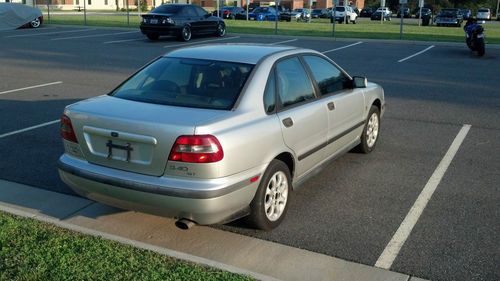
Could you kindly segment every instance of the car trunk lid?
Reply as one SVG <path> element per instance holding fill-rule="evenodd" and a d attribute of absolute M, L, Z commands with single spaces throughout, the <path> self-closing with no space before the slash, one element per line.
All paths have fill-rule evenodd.
<path fill-rule="evenodd" d="M 87 161 L 99 165 L 148 175 L 161 176 L 164 172 L 170 151 L 177 138 L 182 135 L 193 135 L 197 124 L 226 113 L 225 111 L 161 105 L 133 101 L 107 96 L 102 96 L 77 103 L 67 108 L 65 112 L 70 118 L 82 151 Z"/>

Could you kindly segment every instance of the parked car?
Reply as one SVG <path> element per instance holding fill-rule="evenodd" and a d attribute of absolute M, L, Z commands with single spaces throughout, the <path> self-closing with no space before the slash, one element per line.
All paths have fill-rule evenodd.
<path fill-rule="evenodd" d="M 382 20 L 382 16 L 384 21 L 391 21 L 391 15 L 382 11 L 378 10 L 371 15 L 370 19 L 373 20 L 378 20 L 378 21 Z"/>
<path fill-rule="evenodd" d="M 415 18 L 422 18 L 426 16 L 432 17 L 432 13 L 431 9 L 427 8 L 417 8 L 415 11 Z M 422 13 L 421 17 L 420 15 L 420 10 Z"/>
<path fill-rule="evenodd" d="M 467 20 L 472 17 L 472 11 L 469 9 L 461 9 L 461 13 L 464 20 Z"/>
<path fill-rule="evenodd" d="M 326 9 L 313 9 L 311 13 L 311 17 L 314 18 L 329 18 L 330 16 L 330 14 L 328 10 Z"/>
<path fill-rule="evenodd" d="M 403 11 L 403 17 L 405 18 L 409 18 L 411 17 L 410 8 L 404 8 Z M 397 18 L 400 18 L 401 16 L 401 9 L 398 9 L 397 16 Z"/>
<path fill-rule="evenodd" d="M 460 9 L 450 8 L 445 8 L 440 11 L 436 16 L 434 20 L 435 24 L 438 26 L 453 26 L 460 27 L 463 21 L 462 14 L 461 15 Z"/>
<path fill-rule="evenodd" d="M 277 12 L 275 8 L 273 7 L 257 7 L 250 13 L 249 14 L 249 20 L 269 21 L 275 21 L 277 17 Z"/>
<path fill-rule="evenodd" d="M 327 163 L 353 148 L 368 154 L 374 149 L 379 138 L 380 120 L 385 110 L 384 90 L 364 77 L 352 77 L 330 59 L 317 51 L 287 46 L 271 46 L 235 44 L 213 44 L 178 49 L 160 57 L 139 70 L 109 94 L 96 97 L 67 106 L 61 118 L 61 134 L 64 145 L 64 153 L 58 160 L 59 174 L 63 181 L 77 193 L 90 199 L 121 208 L 142 211 L 177 218 L 177 226 L 186 228 L 193 224 L 212 224 L 230 221 L 248 215 L 248 220 L 254 227 L 267 230 L 277 227 L 283 220 L 288 210 L 291 192 L 309 176 L 314 174 Z"/>
<path fill-rule="evenodd" d="M 246 10 L 240 7 L 229 6 L 225 6 L 220 9 L 218 14 L 221 18 L 228 19 L 246 19 Z M 217 16 L 217 10 L 212 13 L 213 16 Z"/>
<path fill-rule="evenodd" d="M 334 20 L 338 22 L 339 23 L 343 23 L 345 19 L 345 21 L 346 25 L 350 22 L 354 24 L 356 24 L 357 15 L 354 11 L 352 7 L 348 6 L 338 6 L 333 9 L 332 15 L 330 19 L 331 24 Z"/>
<path fill-rule="evenodd" d="M 180 40 L 185 41 L 189 41 L 193 35 L 212 34 L 219 37 L 223 37 L 226 32 L 225 22 L 220 18 L 212 15 L 199 6 L 190 4 L 164 4 L 154 9 L 147 14 L 142 15 L 142 20 L 140 26 L 141 32 L 147 36 L 151 40 L 158 40 L 159 36 L 168 35 L 174 35 Z"/>
<path fill-rule="evenodd" d="M 392 17 L 392 11 L 387 7 L 380 7 L 375 11 L 379 11 L 382 12 L 386 15 L 390 17 L 391 15 Z"/>
<path fill-rule="evenodd" d="M 377 9 L 371 8 L 363 8 L 361 11 L 359 16 L 362 17 L 371 17 L 371 16 L 374 12 Z"/>
<path fill-rule="evenodd" d="M 491 10 L 488 8 L 481 8 L 479 9 L 478 9 L 476 17 L 477 20 L 491 20 Z"/>
<path fill-rule="evenodd" d="M 290 22 L 292 17 L 289 9 L 285 8 L 282 6 L 270 6 L 272 7 L 276 9 L 277 9 L 278 13 L 278 17 L 279 21 L 285 21 Z"/>
<path fill-rule="evenodd" d="M 38 7 L 33 7 L 18 3 L 0 3 L 0 30 L 9 30 L 26 27 L 37 28 L 41 26 L 43 22 L 43 16 L 41 11 Z"/>
<path fill-rule="evenodd" d="M 295 19 L 296 21 L 300 21 L 302 19 L 306 21 L 309 21 L 311 18 L 311 13 L 309 9 L 305 8 L 296 8 L 298 9 L 294 9 L 291 13 L 291 17 Z"/>

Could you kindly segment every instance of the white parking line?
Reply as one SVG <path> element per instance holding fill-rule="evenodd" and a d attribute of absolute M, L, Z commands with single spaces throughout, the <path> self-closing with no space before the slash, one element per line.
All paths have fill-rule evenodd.
<path fill-rule="evenodd" d="M 139 39 L 133 39 L 121 40 L 109 41 L 103 42 L 103 44 L 107 44 L 120 43 L 124 42 L 139 41 L 144 41 L 145 39 L 146 38 L 141 38 Z"/>
<path fill-rule="evenodd" d="M 410 56 L 409 56 L 398 61 L 399 63 L 403 62 L 407 60 L 423 53 L 435 47 L 436 46 L 432 45 L 427 48 Z"/>
<path fill-rule="evenodd" d="M 9 136 L 24 132 L 42 127 L 54 124 L 60 122 L 60 120 L 58 119 L 56 120 L 55 120 L 37 125 L 26 128 L 19 130 L 7 133 L 0 135 L 0 139 Z"/>
<path fill-rule="evenodd" d="M 94 28 L 92 29 L 83 29 L 66 31 L 52 32 L 39 33 L 33 34 L 31 34 L 15 35 L 3 37 L 6 38 L 22 37 L 37 36 L 46 35 L 63 34 L 67 33 L 84 32 L 88 31 L 97 30 Z"/>
<path fill-rule="evenodd" d="M 358 45 L 364 43 L 360 41 L 361 42 L 357 42 L 352 44 L 337 48 L 321 52 L 321 53 L 325 54 L 327 53 L 336 51 L 347 48 Z"/>
<path fill-rule="evenodd" d="M 16 89 L 0 92 L 0 95 L 14 92 L 26 90 L 35 88 L 44 87 L 52 85 L 62 84 L 64 82 L 60 81 L 56 81 L 58 82 L 54 82 L 38 85 L 32 86 Z"/>
<path fill-rule="evenodd" d="M 283 41 L 279 42 L 271 43 L 268 45 L 276 45 L 292 42 L 299 40 L 297 39 L 292 39 L 290 40 Z"/>
<path fill-rule="evenodd" d="M 185 43 L 170 45 L 164 46 L 164 48 L 170 48 L 183 46 L 199 44 L 200 43 L 214 42 L 215 41 L 228 40 L 240 38 L 240 36 L 235 36 L 233 37 L 228 37 L 217 39 L 208 40 L 192 42 L 190 43 Z"/>
<path fill-rule="evenodd" d="M 58 38 L 50 39 L 54 41 L 61 40 L 66 40 L 83 38 L 98 37 L 108 36 L 117 35 L 134 33 L 138 33 L 138 31 L 129 31 L 127 32 L 111 33 L 103 34 L 99 34 L 82 36 L 78 36 L 68 37 Z"/>
<path fill-rule="evenodd" d="M 470 129 L 471 125 L 465 124 L 461 129 L 455 138 L 445 155 L 432 175 L 405 218 L 377 261 L 375 267 L 386 269 L 390 269 L 394 261 L 405 242 L 409 236 L 412 230 L 432 196 L 444 175 L 455 155 Z"/>

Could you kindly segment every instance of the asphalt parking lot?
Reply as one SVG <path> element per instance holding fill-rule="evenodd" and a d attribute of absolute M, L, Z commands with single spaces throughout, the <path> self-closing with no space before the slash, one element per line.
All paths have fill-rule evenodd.
<path fill-rule="evenodd" d="M 0 178 L 67 194 L 73 194 L 58 178 L 55 162 L 63 152 L 59 134 L 58 120 L 65 106 L 79 100 L 107 93 L 143 64 L 170 50 L 205 43 L 244 43 L 283 44 L 314 49 L 324 53 L 353 75 L 360 75 L 384 86 L 388 108 L 382 122 L 380 139 L 375 151 L 368 155 L 349 153 L 334 162 L 294 193 L 286 219 L 280 227 L 270 232 L 255 231 L 238 222 L 214 227 L 369 265 L 381 266 L 385 251 L 424 189 L 434 183 L 436 189 L 430 195 L 421 215 L 388 268 L 394 271 L 432 280 L 500 280 L 500 161 L 500 94 L 498 79 L 500 64 L 500 46 L 486 46 L 486 55 L 480 58 L 469 52 L 465 44 L 438 44 L 422 42 L 415 43 L 391 41 L 345 40 L 242 35 L 230 34 L 221 39 L 204 37 L 183 44 L 167 37 L 155 42 L 149 41 L 136 30 L 47 26 L 38 30 L 26 29 L 0 32 Z M 447 166 L 440 165 L 454 145 L 456 149 Z M 436 181 L 436 172 L 442 176 Z"/>

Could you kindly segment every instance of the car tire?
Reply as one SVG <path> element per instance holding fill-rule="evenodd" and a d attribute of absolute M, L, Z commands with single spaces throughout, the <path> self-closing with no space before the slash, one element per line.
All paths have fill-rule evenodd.
<path fill-rule="evenodd" d="M 369 112 L 360 140 L 361 142 L 356 148 L 357 151 L 367 154 L 373 151 L 377 143 L 380 130 L 380 109 L 376 106 L 372 105 Z"/>
<path fill-rule="evenodd" d="M 40 27 L 41 23 L 40 17 L 39 19 L 37 16 L 37 18 L 30 22 L 30 27 L 32 28 L 36 28 Z"/>
<path fill-rule="evenodd" d="M 190 40 L 192 35 L 190 27 L 187 25 L 185 25 L 181 30 L 179 37 L 180 40 L 186 42 Z"/>
<path fill-rule="evenodd" d="M 253 227 L 264 230 L 270 230 L 276 228 L 283 220 L 286 214 L 290 200 L 291 191 L 291 175 L 288 167 L 284 162 L 274 159 L 276 160 L 271 161 L 262 178 L 256 193 L 250 205 L 251 211 L 250 215 L 246 219 Z"/>
<path fill-rule="evenodd" d="M 146 35 L 148 39 L 153 40 L 151 41 L 155 41 L 159 39 L 159 34 L 153 33 L 147 33 Z"/>
<path fill-rule="evenodd" d="M 216 36 L 219 37 L 224 37 L 226 33 L 226 29 L 224 24 L 222 23 L 218 23 L 216 30 Z"/>

